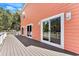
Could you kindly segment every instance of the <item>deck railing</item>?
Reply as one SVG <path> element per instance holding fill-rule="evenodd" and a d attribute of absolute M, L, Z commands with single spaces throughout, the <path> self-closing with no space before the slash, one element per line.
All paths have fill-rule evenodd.
<path fill-rule="evenodd" d="M 3 32 L 1 32 L 0 35 L 0 44 L 4 43 L 3 42 L 3 41 L 7 35 L 7 33 Z"/>

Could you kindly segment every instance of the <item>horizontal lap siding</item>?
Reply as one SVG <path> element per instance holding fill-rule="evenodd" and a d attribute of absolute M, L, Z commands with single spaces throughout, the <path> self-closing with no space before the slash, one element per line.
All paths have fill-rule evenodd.
<path fill-rule="evenodd" d="M 79 53 L 79 4 L 27 4 L 27 5 L 24 11 L 25 11 L 26 15 L 26 19 L 23 21 L 22 22 L 24 26 L 30 23 L 33 23 L 33 39 L 40 40 L 41 38 L 41 34 L 40 36 L 41 32 L 40 30 L 41 28 L 40 24 L 41 25 L 39 22 L 43 19 L 51 16 L 56 15 L 60 13 L 63 13 L 64 11 L 65 16 L 67 11 L 71 11 L 72 13 L 72 19 L 69 21 L 67 21 L 65 17 L 64 21 L 65 19 L 64 26 L 64 41 L 65 49 L 76 53 Z"/>
<path fill-rule="evenodd" d="M 33 34 L 32 37 L 33 35 L 33 39 L 40 40 L 41 38 L 41 28 L 40 30 L 41 26 L 39 25 L 42 25 L 38 23 L 40 23 L 40 19 L 41 20 L 48 17 L 58 14 L 62 12 L 62 10 L 58 9 L 61 7 L 59 6 L 60 4 L 28 4 L 27 5 L 25 9 L 26 14 L 27 18 L 26 17 L 27 22 L 26 20 L 27 23 L 25 24 L 33 23 L 33 32 L 32 30 Z M 64 6 L 67 4 L 63 4 L 63 5 L 61 3 L 61 6 Z M 54 12 L 55 11 L 57 12 Z M 28 19 L 28 20 L 27 21 L 27 19 Z"/>
<path fill-rule="evenodd" d="M 64 29 L 65 33 L 65 49 L 79 54 L 79 4 L 73 4 L 70 8 L 70 9 L 72 13 L 72 19 L 69 21 L 65 21 L 65 31 Z"/>

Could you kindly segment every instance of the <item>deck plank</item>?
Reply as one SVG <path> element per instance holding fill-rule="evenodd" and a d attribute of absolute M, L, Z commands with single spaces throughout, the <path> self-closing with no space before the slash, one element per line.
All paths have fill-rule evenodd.
<path fill-rule="evenodd" d="M 3 45 L 0 49 L 0 55 L 3 56 L 50 56 L 61 55 L 68 56 L 68 54 L 58 52 L 50 50 L 49 50 L 39 47 L 31 45 L 26 47 L 27 46 L 25 46 L 13 35 L 9 34 L 6 38 Z"/>

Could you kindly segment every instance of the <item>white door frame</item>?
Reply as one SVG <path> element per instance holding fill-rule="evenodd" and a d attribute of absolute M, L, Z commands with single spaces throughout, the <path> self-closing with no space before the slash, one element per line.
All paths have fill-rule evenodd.
<path fill-rule="evenodd" d="M 32 27 L 33 28 L 33 24 L 28 24 L 26 26 L 26 37 L 31 38 L 33 38 L 28 36 L 27 35 L 27 26 L 30 26 L 31 25 Z M 32 33 L 31 32 L 31 34 L 32 34 Z M 33 29 L 32 29 L 32 30 L 33 30 Z"/>
<path fill-rule="evenodd" d="M 53 46 L 64 49 L 64 13 L 60 13 L 60 14 L 55 15 L 51 17 L 46 18 L 41 21 L 41 42 L 46 43 Z M 46 21 L 50 21 L 48 20 L 52 19 L 57 17 L 61 17 L 61 44 L 57 44 L 53 43 L 43 40 L 43 22 Z M 50 25 L 49 24 L 49 26 L 50 26 Z M 50 34 L 49 35 L 50 37 Z M 50 41 L 50 38 L 49 39 Z"/>

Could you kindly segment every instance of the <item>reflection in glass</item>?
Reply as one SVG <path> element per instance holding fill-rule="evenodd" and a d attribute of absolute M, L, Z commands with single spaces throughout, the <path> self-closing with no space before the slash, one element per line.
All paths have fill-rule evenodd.
<path fill-rule="evenodd" d="M 50 41 L 54 43 L 59 44 L 61 43 L 60 40 L 61 26 L 60 18 L 61 19 L 60 17 L 56 17 L 58 18 L 51 19 L 50 22 L 50 31 L 51 29 L 50 34 Z"/>
<path fill-rule="evenodd" d="M 50 22 L 47 21 L 43 22 L 43 40 L 49 41 L 49 23 Z"/>
<path fill-rule="evenodd" d="M 32 25 L 28 25 L 30 26 L 27 26 L 27 36 L 32 37 Z"/>

